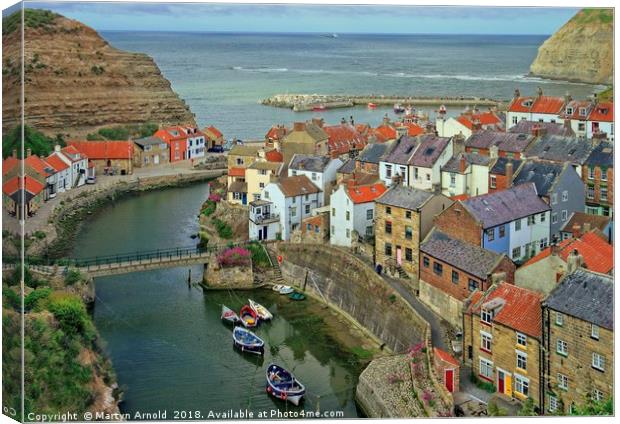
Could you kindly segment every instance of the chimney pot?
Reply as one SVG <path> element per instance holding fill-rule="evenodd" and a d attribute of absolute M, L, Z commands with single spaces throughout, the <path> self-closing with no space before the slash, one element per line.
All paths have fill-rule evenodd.
<path fill-rule="evenodd" d="M 467 162 L 466 164 L 466 160 L 464 156 L 461 156 L 459 164 L 459 167 L 460 173 L 465 173 Z"/>
<path fill-rule="evenodd" d="M 508 186 L 511 186 L 512 184 L 513 170 L 513 165 L 512 161 L 508 161 L 508 162 L 506 165 L 506 179 Z"/>
<path fill-rule="evenodd" d="M 584 222 L 583 227 L 584 233 L 589 232 L 591 229 L 591 223 L 589 222 Z"/>

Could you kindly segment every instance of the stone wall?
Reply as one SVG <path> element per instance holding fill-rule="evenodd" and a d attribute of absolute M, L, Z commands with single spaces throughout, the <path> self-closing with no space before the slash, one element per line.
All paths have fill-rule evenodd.
<path fill-rule="evenodd" d="M 462 328 L 462 315 L 463 303 L 442 290 L 437 288 L 421 279 L 419 282 L 419 299 L 432 309 L 435 313 L 439 315 L 455 327 Z"/>
<path fill-rule="evenodd" d="M 253 288 L 254 280 L 252 266 L 219 267 L 215 258 L 209 261 L 203 275 L 203 282 L 208 289 L 228 289 L 230 288 L 247 289 Z"/>

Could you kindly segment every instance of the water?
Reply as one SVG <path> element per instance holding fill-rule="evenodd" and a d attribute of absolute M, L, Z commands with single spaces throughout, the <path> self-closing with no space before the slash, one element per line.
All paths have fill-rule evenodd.
<path fill-rule="evenodd" d="M 539 79 L 526 76 L 540 46 L 547 36 L 468 35 L 341 35 L 337 40 L 310 34 L 239 34 L 128 32 L 101 32 L 113 46 L 126 50 L 146 53 L 153 57 L 165 76 L 171 81 L 173 89 L 187 102 L 201 127 L 212 124 L 222 130 L 226 138 L 260 139 L 275 122 L 286 124 L 316 116 L 324 117 L 328 123 L 338 123 L 342 117 L 353 115 L 356 121 L 377 125 L 389 108 L 371 110 L 361 107 L 314 112 L 297 112 L 260 105 L 261 99 L 280 93 L 359 94 L 391 94 L 407 96 L 472 96 L 510 99 L 518 86 L 523 94 L 534 94 L 540 85 L 546 94 L 563 95 L 568 91 L 576 98 L 584 97 L 597 90 L 597 86 Z M 447 112 L 452 115 L 461 112 L 453 108 Z"/>
<path fill-rule="evenodd" d="M 326 332 L 324 323 L 317 316 L 317 305 L 311 301 L 293 302 L 270 291 L 240 292 L 224 291 L 204 293 L 198 288 L 187 289 L 188 267 L 97 278 L 94 321 L 106 345 L 116 371 L 119 383 L 125 390 L 122 412 L 133 414 L 166 410 L 168 419 L 174 418 L 174 411 L 194 411 L 188 418 L 206 418 L 210 411 L 221 412 L 230 410 L 273 411 L 312 411 L 319 405 L 321 410 L 343 411 L 348 418 L 359 416 L 354 401 L 354 388 L 361 368 L 346 349 L 334 342 Z M 196 213 L 209 192 L 206 183 L 187 187 L 151 192 L 121 200 L 95 215 L 84 227 L 77 239 L 73 256 L 85 257 L 175 246 L 192 246 L 195 242 L 189 237 L 198 231 Z M 247 301 L 249 296 L 268 307 L 276 317 L 273 322 L 260 327 L 257 332 L 268 344 L 264 360 L 239 353 L 232 348 L 231 330 L 220 321 L 221 303 L 237 310 Z M 264 369 L 273 360 L 288 367 L 307 385 L 308 395 L 305 403 L 297 407 L 273 399 L 265 393 Z M 202 266 L 192 267 L 192 278 L 195 282 L 201 278 Z"/>

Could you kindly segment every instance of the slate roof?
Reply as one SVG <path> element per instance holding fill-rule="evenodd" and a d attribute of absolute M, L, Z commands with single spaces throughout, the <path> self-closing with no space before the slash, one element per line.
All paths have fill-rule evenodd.
<path fill-rule="evenodd" d="M 337 171 L 338 173 L 345 174 L 350 174 L 354 172 L 356 163 L 355 159 L 348 159 Z"/>
<path fill-rule="evenodd" d="M 504 157 L 498 157 L 489 172 L 492 174 L 501 175 L 506 175 L 506 165 L 511 161 L 513 165 L 513 176 L 517 171 L 523 161 L 521 160 Z"/>
<path fill-rule="evenodd" d="M 614 299 L 613 286 L 613 277 L 588 271 L 584 269 L 578 269 L 565 277 L 549 295 L 543 304 L 549 308 L 594 324 L 613 331 L 614 319 L 613 303 Z"/>
<path fill-rule="evenodd" d="M 301 154 L 294 154 L 291 160 L 289 165 L 289 169 L 308 171 L 315 172 L 323 172 L 329 163 L 330 162 L 330 158 L 326 156 L 313 155 Z"/>
<path fill-rule="evenodd" d="M 546 196 L 550 193 L 564 168 L 563 164 L 548 162 L 527 161 L 513 180 L 513 184 L 516 185 L 532 182 L 536 185 L 536 189 L 539 195 Z"/>
<path fill-rule="evenodd" d="M 317 193 L 321 191 L 306 175 L 301 175 L 297 176 L 293 176 L 280 178 L 279 182 L 276 183 L 279 187 L 285 197 L 292 197 L 309 194 Z"/>
<path fill-rule="evenodd" d="M 414 152 L 409 164 L 416 166 L 429 168 L 433 166 L 439 157 L 449 144 L 450 138 L 437 136 L 432 134 L 427 134 L 416 138 L 419 140 L 420 146 Z"/>
<path fill-rule="evenodd" d="M 494 270 L 504 255 L 493 252 L 476 245 L 470 244 L 460 240 L 452 238 L 436 229 L 434 229 L 425 239 L 420 246 L 421 251 L 452 266 L 481 279 L 486 279 Z"/>
<path fill-rule="evenodd" d="M 150 146 L 162 144 L 165 142 L 161 138 L 153 136 L 148 136 L 150 137 L 146 137 L 132 140 L 134 143 L 142 147 L 150 145 Z"/>
<path fill-rule="evenodd" d="M 398 207 L 410 210 L 416 210 L 425 204 L 433 195 L 432 193 L 426 191 L 404 186 L 399 184 L 393 186 L 375 201 L 378 203 L 390 206 Z"/>
<path fill-rule="evenodd" d="M 384 155 L 389 152 L 392 147 L 394 146 L 395 142 L 387 142 L 385 143 L 371 143 L 366 146 L 360 153 L 357 159 L 361 162 L 378 164 L 382 159 Z"/>
<path fill-rule="evenodd" d="M 397 141 L 396 147 L 382 160 L 386 162 L 403 165 L 408 165 L 415 151 L 418 144 L 417 138 L 404 137 Z"/>
<path fill-rule="evenodd" d="M 490 228 L 513 221 L 517 219 L 550 210 L 550 208 L 538 195 L 534 183 L 526 183 L 508 189 L 495 192 L 470 198 L 460 202 L 478 221 L 482 223 L 484 229 Z"/>
<path fill-rule="evenodd" d="M 613 163 L 614 159 L 613 154 L 613 147 L 611 143 L 606 142 L 602 142 L 592 150 L 586 162 L 587 165 L 594 166 L 608 167 L 613 167 Z"/>
<path fill-rule="evenodd" d="M 452 172 L 460 173 L 460 164 L 461 158 L 465 158 L 467 164 L 469 164 L 485 166 L 489 165 L 492 160 L 492 158 L 485 156 L 480 155 L 476 153 L 461 153 L 455 156 L 454 156 L 442 167 L 441 171 Z"/>
<path fill-rule="evenodd" d="M 514 152 L 523 152 L 527 147 L 533 141 L 534 137 L 530 134 L 526 134 L 508 133 L 500 131 L 488 130 L 482 130 L 473 134 L 466 140 L 465 145 L 469 148 L 488 149 L 492 146 L 497 146 L 499 151 Z"/>
<path fill-rule="evenodd" d="M 585 163 L 593 148 L 591 141 L 576 137 L 569 137 L 553 135 L 544 135 L 536 140 L 525 152 L 526 157 L 559 162 L 569 162 L 581 165 Z"/>
<path fill-rule="evenodd" d="M 544 130 L 546 134 L 552 135 L 573 136 L 574 132 L 571 128 L 560 123 L 544 122 L 521 120 L 516 125 L 512 126 L 509 130 L 510 133 L 525 134 L 532 134 L 534 125 Z"/>

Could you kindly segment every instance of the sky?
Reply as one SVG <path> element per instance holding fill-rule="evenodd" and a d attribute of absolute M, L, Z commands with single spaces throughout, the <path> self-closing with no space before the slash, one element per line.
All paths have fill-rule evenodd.
<path fill-rule="evenodd" d="M 482 7 L 364 6 L 220 4 L 131 3 L 26 2 L 26 7 L 50 9 L 68 17 L 78 20 L 98 30 L 181 31 L 283 32 L 357 33 L 499 34 L 552 34 L 579 10 L 574 8 L 516 8 Z"/>

